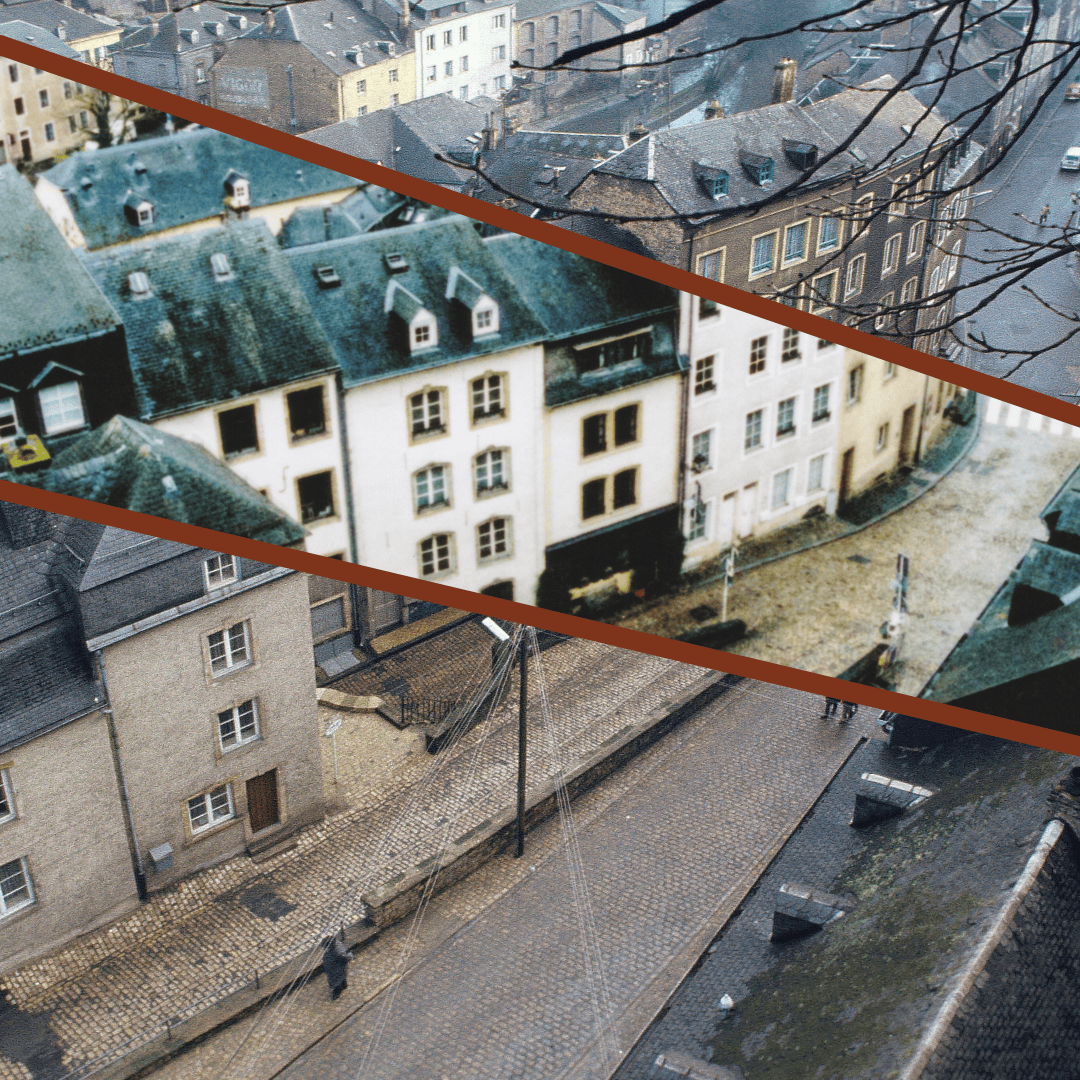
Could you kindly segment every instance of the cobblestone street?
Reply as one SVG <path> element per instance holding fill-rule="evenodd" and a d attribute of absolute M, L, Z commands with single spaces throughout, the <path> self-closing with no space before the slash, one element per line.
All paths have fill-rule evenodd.
<path fill-rule="evenodd" d="M 516 698 L 513 684 L 508 701 L 451 749 L 433 758 L 409 743 L 413 733 L 393 733 L 389 741 L 370 732 L 338 755 L 341 784 L 349 789 L 351 806 L 301 834 L 297 847 L 257 867 L 244 855 L 205 871 L 160 894 L 121 921 L 83 937 L 69 947 L 6 975 L 0 983 L 8 1002 L 28 1020 L 48 1019 L 47 1056 L 66 1070 L 115 1055 L 161 1032 L 168 1019 L 189 1015 L 252 980 L 253 973 L 305 954 L 325 929 L 359 917 L 361 892 L 384 885 L 513 802 L 516 761 Z M 554 754 L 534 730 L 530 745 L 530 782 L 535 784 L 555 774 L 559 758 L 564 764 L 596 749 L 639 717 L 676 699 L 713 674 L 690 666 L 575 639 L 543 654 L 542 665 L 553 721 Z M 28 1076 L 15 1045 L 0 1052 L 0 1078 Z M 349 717 L 342 730 L 370 720 Z M 36 1077 L 63 1075 L 55 1066 Z"/>
<path fill-rule="evenodd" d="M 350 969 L 349 990 L 333 1004 L 322 980 L 297 992 L 283 1005 L 226 1030 L 154 1073 L 163 1080 L 273 1077 L 321 1035 L 325 1039 L 280 1074 L 296 1080 L 339 1077 L 456 1080 L 606 1076 L 608 1069 L 597 1052 L 592 993 L 606 994 L 615 1023 L 609 1034 L 621 1051 L 627 1050 L 859 741 L 856 727 L 821 722 L 818 699 L 787 689 L 747 681 L 727 693 L 574 803 L 575 828 L 603 962 L 603 991 L 588 980 L 560 825 L 554 818 L 528 835 L 524 860 L 504 855 L 434 899 L 419 927 L 397 925 L 363 950 Z M 378 996 L 400 970 L 406 976 Z"/>
<path fill-rule="evenodd" d="M 966 632 L 1034 538 L 1047 535 L 1037 514 L 1080 460 L 1080 441 L 1075 428 L 990 400 L 980 437 L 961 464 L 925 495 L 864 531 L 738 574 L 729 594 L 728 617 L 745 619 L 751 632 L 727 651 L 822 674 L 839 675 L 879 641 L 878 632 L 891 607 L 896 555 L 903 552 L 911 562 L 904 658 L 895 670 L 900 693 L 917 694 L 962 634 Z M 632 628 L 674 637 L 694 623 L 688 612 L 703 603 L 720 608 L 721 583 L 711 582 L 631 612 L 618 622 Z"/>

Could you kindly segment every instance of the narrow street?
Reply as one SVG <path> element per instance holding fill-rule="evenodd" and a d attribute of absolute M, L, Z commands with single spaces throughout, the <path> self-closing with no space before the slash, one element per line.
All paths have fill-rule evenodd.
<path fill-rule="evenodd" d="M 163 1079 L 288 1077 L 426 1080 L 605 1078 L 634 1042 L 857 745 L 861 731 L 873 726 L 868 714 L 847 726 L 821 720 L 818 698 L 782 688 L 746 681 L 701 710 L 669 735 L 574 803 L 572 832 L 583 873 L 574 882 L 569 873 L 563 824 L 555 817 L 528 835 L 524 860 L 501 856 L 432 901 L 421 922 L 395 925 L 360 952 L 350 968 L 349 990 L 332 1004 L 322 978 L 194 1048 L 153 1074 Z M 615 1021 L 604 1033 L 612 1048 L 606 1061 L 598 1049 L 596 1012 Z M 599 949 L 583 950 L 582 925 Z M 589 910 L 575 903 L 587 889 Z"/>
<path fill-rule="evenodd" d="M 1080 140 L 1080 102 L 1064 102 L 1060 90 L 1043 115 L 989 176 L 978 183 L 978 190 L 994 192 L 989 198 L 982 198 L 969 214 L 972 219 L 1028 239 L 1053 234 L 1023 220 L 1018 214 L 1035 221 L 1044 205 L 1050 205 L 1049 225 L 1064 225 L 1073 207 L 1069 195 L 1080 188 L 1080 173 L 1060 170 L 1059 163 L 1067 148 Z M 1018 284 L 971 319 L 970 331 L 985 334 L 989 342 L 997 347 L 1025 349 L 1053 344 L 1074 325 L 1050 312 Z M 1069 343 L 1041 354 L 1010 377 L 1010 381 L 1077 404 L 1080 381 L 1080 337 L 1074 337 Z M 1023 283 L 1040 297 L 1065 312 L 1076 312 L 1080 304 L 1080 284 L 1065 259 L 1058 259 L 1028 276 Z M 1016 358 L 980 354 L 968 349 L 966 364 L 1001 378 L 1016 364 Z M 1001 238 L 969 229 L 964 251 L 977 259 L 1008 246 Z M 992 289 L 992 285 L 960 293 L 956 310 L 969 310 Z M 982 277 L 988 269 L 970 258 L 961 263 L 961 281 L 966 282 Z"/>
<path fill-rule="evenodd" d="M 738 574 L 729 594 L 728 617 L 746 620 L 751 632 L 727 651 L 828 675 L 839 675 L 879 641 L 878 632 L 891 607 L 896 555 L 902 552 L 910 557 L 909 614 L 902 662 L 897 666 L 898 692 L 916 695 L 962 634 L 966 632 L 1034 538 L 1047 535 L 1037 514 L 1080 461 L 1080 438 L 1061 423 L 992 401 L 977 442 L 960 465 L 922 498 L 861 532 Z M 719 610 L 722 585 L 714 581 L 630 612 L 619 624 L 672 637 L 694 624 L 689 611 L 705 603 Z"/>

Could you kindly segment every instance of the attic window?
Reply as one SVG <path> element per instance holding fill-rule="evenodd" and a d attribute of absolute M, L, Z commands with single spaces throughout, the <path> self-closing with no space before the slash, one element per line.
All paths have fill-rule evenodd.
<path fill-rule="evenodd" d="M 384 261 L 386 266 L 390 273 L 400 273 L 408 270 L 409 266 L 408 262 L 403 254 L 399 252 L 388 252 L 384 254 Z"/>
<path fill-rule="evenodd" d="M 332 266 L 325 266 L 313 266 L 313 274 L 320 288 L 327 289 L 340 286 L 341 282 L 341 278 Z"/>
<path fill-rule="evenodd" d="M 133 299 L 142 299 L 153 295 L 148 277 L 145 272 L 136 271 L 128 274 L 128 282 L 131 295 Z"/>
<path fill-rule="evenodd" d="M 250 204 L 250 188 L 248 178 L 234 169 L 230 169 L 224 180 L 224 186 L 229 205 L 236 210 L 247 208 Z"/>
<path fill-rule="evenodd" d="M 138 175 L 144 175 L 148 170 L 146 164 L 140 160 L 136 160 L 133 165 L 134 172 Z"/>
<path fill-rule="evenodd" d="M 213 253 L 210 258 L 211 267 L 215 281 L 219 282 L 230 280 L 234 276 L 229 263 L 228 257 L 222 253 Z"/>
<path fill-rule="evenodd" d="M 816 145 L 799 141 L 784 139 L 782 143 L 785 154 L 792 165 L 801 171 L 809 171 L 817 165 L 818 149 Z"/>
<path fill-rule="evenodd" d="M 499 329 L 499 315 L 497 306 L 484 296 L 473 311 L 473 336 L 477 338 L 497 333 Z"/>
<path fill-rule="evenodd" d="M 774 162 L 772 158 L 744 151 L 740 156 L 740 161 L 748 177 L 759 186 L 763 186 L 771 182 L 774 177 Z"/>
<path fill-rule="evenodd" d="M 141 227 L 151 225 L 154 220 L 154 206 L 150 201 L 131 193 L 125 201 L 124 206 L 125 215 L 131 224 Z"/>

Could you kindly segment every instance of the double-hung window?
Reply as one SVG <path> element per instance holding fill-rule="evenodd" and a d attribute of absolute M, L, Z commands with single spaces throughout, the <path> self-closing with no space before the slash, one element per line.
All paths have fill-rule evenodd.
<path fill-rule="evenodd" d="M 449 506 L 448 468 L 443 465 L 431 465 L 414 473 L 415 509 L 420 511 L 438 506 Z"/>
<path fill-rule="evenodd" d="M 247 621 L 240 621 L 227 628 L 208 635 L 211 671 L 214 676 L 221 675 L 251 663 L 250 633 Z"/>
<path fill-rule="evenodd" d="M 509 451 L 504 449 L 491 449 L 474 457 L 474 476 L 475 492 L 477 496 L 496 491 L 503 491 L 509 488 L 508 475 Z"/>
<path fill-rule="evenodd" d="M 259 735 L 259 727 L 256 701 L 248 700 L 236 706 L 218 713 L 218 731 L 222 751 L 230 750 L 237 746 L 257 739 Z"/>
<path fill-rule="evenodd" d="M 231 555 L 218 553 L 203 561 L 207 588 L 212 589 L 236 581 L 238 577 L 238 564 L 236 558 Z"/>
<path fill-rule="evenodd" d="M 775 251 L 777 234 L 773 232 L 754 238 L 752 246 L 750 273 L 753 277 L 771 272 L 775 267 Z"/>
<path fill-rule="evenodd" d="M 187 804 L 190 828 L 193 834 L 203 832 L 224 821 L 231 819 L 235 816 L 231 785 L 225 784 L 207 792 L 189 798 Z"/>
<path fill-rule="evenodd" d="M 33 887 L 27 867 L 25 858 L 19 858 L 0 865 L 0 917 L 4 917 L 34 903 Z"/>

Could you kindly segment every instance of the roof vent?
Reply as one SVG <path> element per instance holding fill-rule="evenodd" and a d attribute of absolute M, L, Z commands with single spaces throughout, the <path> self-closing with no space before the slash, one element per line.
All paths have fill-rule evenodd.
<path fill-rule="evenodd" d="M 152 294 L 150 283 L 146 272 L 136 271 L 128 274 L 128 284 L 133 299 L 140 299 L 148 297 Z"/>
<path fill-rule="evenodd" d="M 80 186 L 84 191 L 90 189 L 93 185 L 93 181 L 87 176 L 83 176 L 80 182 Z"/>
<path fill-rule="evenodd" d="M 138 175 L 143 175 L 147 173 L 148 169 L 146 165 L 143 161 L 136 159 L 133 164 L 133 170 Z"/>
<path fill-rule="evenodd" d="M 851 905 L 842 898 L 813 887 L 795 883 L 784 883 L 779 889 L 774 907 L 773 923 L 770 939 L 774 944 L 813 934 L 843 916 Z"/>
<path fill-rule="evenodd" d="M 409 264 L 404 254 L 400 252 L 386 252 L 384 255 L 384 262 L 389 272 L 393 274 L 405 272 L 409 269 Z"/>
<path fill-rule="evenodd" d="M 337 287 L 341 285 L 341 278 L 332 266 L 325 265 L 313 267 L 313 274 L 320 288 L 327 289 Z"/>
<path fill-rule="evenodd" d="M 213 253 L 210 258 L 211 267 L 215 281 L 219 282 L 231 279 L 234 276 L 227 256 L 222 253 Z"/>

